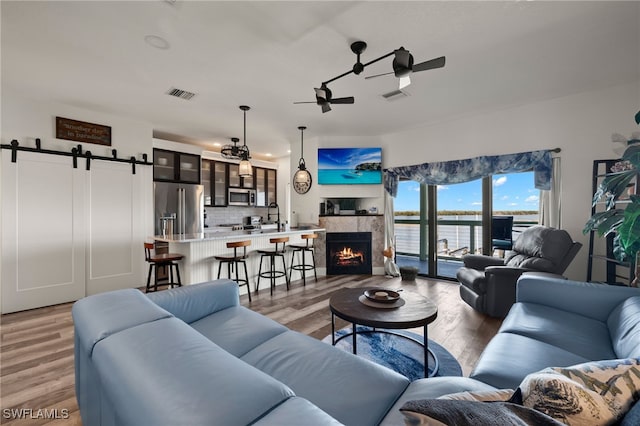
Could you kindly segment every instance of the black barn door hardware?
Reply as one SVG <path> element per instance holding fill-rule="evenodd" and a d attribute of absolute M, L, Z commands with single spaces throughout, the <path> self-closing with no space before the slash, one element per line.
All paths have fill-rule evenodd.
<path fill-rule="evenodd" d="M 89 151 L 83 152 L 82 145 L 78 144 L 76 147 L 72 148 L 70 152 L 46 149 L 41 148 L 41 138 L 35 138 L 35 148 L 31 147 L 21 146 L 18 141 L 14 139 L 8 144 L 1 144 L 0 149 L 11 149 L 11 161 L 15 163 L 17 160 L 17 152 L 22 151 L 42 153 L 46 154 L 72 157 L 73 167 L 77 169 L 78 158 L 86 158 L 86 170 L 90 170 L 92 160 L 109 161 L 125 163 L 130 163 L 132 168 L 132 174 L 136 174 L 136 165 L 153 165 L 153 163 L 148 161 L 148 155 L 145 153 L 142 154 L 142 160 L 137 160 L 133 155 L 129 158 L 118 158 L 116 149 L 111 150 L 111 157 L 94 155 Z"/>

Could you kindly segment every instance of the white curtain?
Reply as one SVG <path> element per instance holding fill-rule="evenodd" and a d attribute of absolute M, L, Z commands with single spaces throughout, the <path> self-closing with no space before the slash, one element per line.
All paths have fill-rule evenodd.
<path fill-rule="evenodd" d="M 540 200 L 539 223 L 545 226 L 561 229 L 561 162 L 559 157 L 552 158 L 551 186 L 550 190 L 540 190 Z"/>
<path fill-rule="evenodd" d="M 384 215 L 385 223 L 385 249 L 392 248 L 393 252 L 391 253 L 395 253 L 395 240 L 394 219 L 393 197 L 386 191 L 384 191 L 385 207 Z M 394 260 L 394 256 L 389 257 L 385 257 L 384 266 L 386 274 L 395 277 L 400 276 L 399 269 Z"/>

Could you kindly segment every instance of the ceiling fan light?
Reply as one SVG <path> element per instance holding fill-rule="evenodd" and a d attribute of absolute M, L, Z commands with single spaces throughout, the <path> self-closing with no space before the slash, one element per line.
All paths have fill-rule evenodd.
<path fill-rule="evenodd" d="M 399 90 L 401 90 L 411 84 L 411 81 L 409 76 L 405 76 L 407 77 L 401 77 L 399 80 Z"/>

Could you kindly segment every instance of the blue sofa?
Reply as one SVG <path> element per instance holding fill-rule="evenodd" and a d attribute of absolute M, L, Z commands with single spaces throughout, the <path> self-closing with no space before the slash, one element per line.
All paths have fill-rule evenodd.
<path fill-rule="evenodd" d="M 134 289 L 116 291 L 87 297 L 74 304 L 76 393 L 83 423 L 87 425 L 333 425 L 402 425 L 404 421 L 399 409 L 406 401 L 437 397 L 454 392 L 494 390 L 498 388 L 516 388 L 524 376 L 547 366 L 566 366 L 590 360 L 640 357 L 640 290 L 591 284 L 524 275 L 518 283 L 517 300 L 499 332 L 484 351 L 471 377 L 443 377 L 418 380 L 410 383 L 404 376 L 285 327 L 240 305 L 236 282 L 221 280 L 146 295 Z"/>

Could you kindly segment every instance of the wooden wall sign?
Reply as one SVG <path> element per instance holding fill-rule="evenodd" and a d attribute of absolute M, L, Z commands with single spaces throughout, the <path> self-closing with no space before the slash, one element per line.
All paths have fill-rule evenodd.
<path fill-rule="evenodd" d="M 100 144 L 101 145 L 111 146 L 111 127 L 102 125 L 84 122 L 60 117 L 56 117 L 56 138 L 88 143 Z"/>

